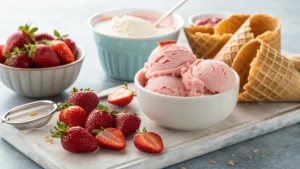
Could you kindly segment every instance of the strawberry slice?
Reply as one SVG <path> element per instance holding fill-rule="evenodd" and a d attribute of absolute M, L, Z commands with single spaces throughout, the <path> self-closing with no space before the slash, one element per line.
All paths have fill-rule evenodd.
<path fill-rule="evenodd" d="M 98 143 L 98 144 L 100 147 L 109 149 L 118 150 L 124 149 L 126 146 L 126 141 L 124 136 L 122 132 L 119 130 L 115 128 L 107 128 L 105 129 L 101 128 L 101 130 L 95 130 L 91 131 L 95 134 L 97 134 L 96 136 L 96 140 Z"/>
<path fill-rule="evenodd" d="M 127 83 L 125 83 L 125 86 L 117 89 L 109 95 L 107 101 L 112 104 L 119 106 L 125 106 L 129 104 L 133 99 L 135 95 L 135 93 L 131 90 L 128 87 Z"/>
<path fill-rule="evenodd" d="M 164 46 L 170 44 L 174 44 L 177 42 L 174 40 L 170 40 L 166 41 L 158 42 L 159 47 L 160 46 Z"/>
<path fill-rule="evenodd" d="M 142 132 L 140 131 L 137 132 L 139 133 L 135 135 L 133 139 L 134 144 L 136 148 L 142 151 L 156 154 L 161 152 L 162 151 L 164 147 L 163 142 L 160 136 L 157 134 L 153 132 L 147 132 L 146 128 L 144 128 Z"/>

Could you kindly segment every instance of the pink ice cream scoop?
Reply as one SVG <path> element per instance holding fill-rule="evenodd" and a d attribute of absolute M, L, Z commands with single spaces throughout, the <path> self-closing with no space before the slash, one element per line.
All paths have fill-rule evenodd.
<path fill-rule="evenodd" d="M 183 97 L 187 96 L 187 92 L 182 82 L 180 77 L 172 76 L 157 76 L 159 77 L 154 77 L 149 80 L 148 81 L 145 87 L 147 90 L 161 94 L 165 95 L 174 96 L 179 96 Z"/>
<path fill-rule="evenodd" d="M 191 66 L 190 70 L 191 76 L 195 77 L 204 83 L 205 87 L 204 88 L 204 92 L 208 92 L 217 93 L 224 92 L 234 87 L 235 83 L 235 76 L 233 71 L 228 65 L 221 61 L 215 60 L 204 60 L 200 62 L 196 62 Z M 194 87 L 196 86 L 191 86 Z"/>
<path fill-rule="evenodd" d="M 196 60 L 196 56 L 189 50 L 183 46 L 173 43 L 174 44 L 169 44 L 161 46 L 158 46 L 150 55 L 148 61 L 145 65 L 146 77 L 148 79 L 155 77 L 164 75 L 168 75 L 179 76 L 182 68 L 187 67 L 191 64 Z"/>
<path fill-rule="evenodd" d="M 199 96 L 204 94 L 205 92 L 205 85 L 203 81 L 201 80 L 196 76 L 195 77 L 195 72 L 198 70 L 194 70 L 192 69 L 197 69 L 198 64 L 202 61 L 201 59 L 197 59 L 190 67 L 183 68 L 182 71 L 181 75 L 182 77 L 182 81 L 184 85 L 187 90 L 188 96 Z"/>

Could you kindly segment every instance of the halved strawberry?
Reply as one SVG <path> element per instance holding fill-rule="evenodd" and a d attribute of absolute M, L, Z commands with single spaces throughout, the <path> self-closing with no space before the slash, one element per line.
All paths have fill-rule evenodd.
<path fill-rule="evenodd" d="M 177 42 L 174 40 L 170 40 L 166 41 L 158 42 L 158 45 L 161 46 L 167 45 L 170 44 L 174 44 Z"/>
<path fill-rule="evenodd" d="M 152 153 L 156 153 L 154 154 L 160 153 L 163 149 L 164 147 L 163 142 L 160 136 L 157 134 L 153 132 L 148 132 L 145 127 L 143 130 L 144 131 L 138 131 L 138 134 L 135 135 L 133 139 L 134 144 L 136 148 L 142 151 Z"/>
<path fill-rule="evenodd" d="M 119 106 L 125 106 L 129 104 L 133 99 L 135 95 L 135 93 L 131 90 L 128 87 L 127 83 L 126 82 L 124 87 L 121 87 L 115 90 L 113 93 L 109 94 L 107 101 L 112 104 Z"/>
<path fill-rule="evenodd" d="M 120 150 L 125 148 L 126 146 L 126 142 L 125 137 L 121 131 L 115 128 L 109 128 L 103 129 L 103 128 L 100 130 L 95 130 L 91 131 L 95 134 L 97 134 L 96 137 L 96 141 L 97 141 L 99 146 L 103 148 L 106 148 L 116 150 Z"/>

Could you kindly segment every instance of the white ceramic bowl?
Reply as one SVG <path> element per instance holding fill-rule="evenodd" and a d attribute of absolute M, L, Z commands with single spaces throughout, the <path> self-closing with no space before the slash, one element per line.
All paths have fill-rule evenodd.
<path fill-rule="evenodd" d="M 221 93 L 213 95 L 208 96 L 190 97 L 180 97 L 168 96 L 160 94 L 155 93 L 147 90 L 144 87 L 146 80 L 143 72 L 139 71 L 135 77 L 135 81 L 137 96 L 138 103 L 141 110 L 145 115 L 153 121 L 162 126 L 173 129 L 178 130 L 187 131 L 191 131 L 204 129 L 211 126 L 228 117 L 233 111 L 236 106 L 238 97 L 240 80 L 238 74 L 234 71 L 236 79 L 235 86 L 231 90 Z"/>
<path fill-rule="evenodd" d="M 45 68 L 31 68 L 27 69 L 23 68 L 16 68 L 7 66 L 3 64 L 0 64 L 0 79 L 5 86 L 14 91 L 25 96 L 33 98 L 41 98 L 53 96 L 62 93 L 66 89 L 72 85 L 75 80 L 76 80 L 81 68 L 81 66 L 85 57 L 85 53 L 82 48 L 78 47 L 78 53 L 76 57 L 76 61 L 70 64 L 55 67 Z"/>
<path fill-rule="evenodd" d="M 195 23 L 195 21 L 200 19 L 200 20 L 208 17 L 210 18 L 219 17 L 225 19 L 223 18 L 228 18 L 229 16 L 233 14 L 234 13 L 226 12 L 203 12 L 195 14 L 194 14 L 189 17 L 188 20 L 188 21 L 190 25 Z"/>

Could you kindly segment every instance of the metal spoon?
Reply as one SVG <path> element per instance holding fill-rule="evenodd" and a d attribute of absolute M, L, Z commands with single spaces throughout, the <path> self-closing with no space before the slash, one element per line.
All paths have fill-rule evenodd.
<path fill-rule="evenodd" d="M 21 105 L 10 110 L 5 113 L 4 114 L 1 119 L 3 123 L 6 123 L 12 125 L 20 130 L 27 130 L 35 128 L 39 128 L 45 126 L 51 119 L 53 115 L 57 110 L 58 106 L 62 103 L 56 103 L 52 101 L 48 100 L 42 100 Z M 101 91 L 102 92 L 97 93 L 98 98 L 104 97 L 108 95 L 114 90 L 121 86 L 116 87 Z M 133 85 L 134 84 L 128 84 L 131 89 Z M 36 113 L 37 114 L 32 114 L 32 113 Z"/>
<path fill-rule="evenodd" d="M 156 27 L 164 20 L 170 15 L 178 8 L 186 2 L 187 2 L 187 0 L 183 0 L 181 1 L 177 4 L 171 9 L 161 17 L 152 25 L 155 27 Z"/>

